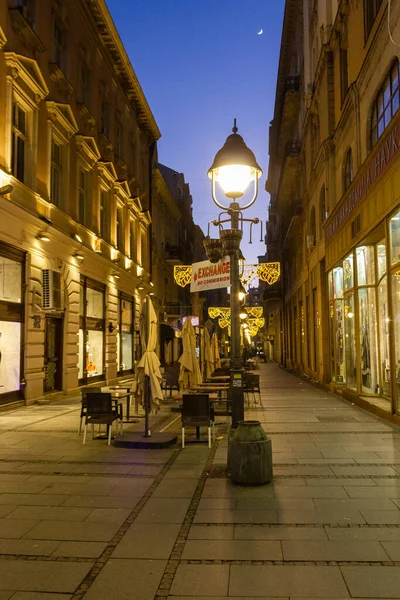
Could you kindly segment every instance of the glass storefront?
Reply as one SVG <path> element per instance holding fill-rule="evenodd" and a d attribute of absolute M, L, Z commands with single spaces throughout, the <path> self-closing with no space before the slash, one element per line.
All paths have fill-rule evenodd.
<path fill-rule="evenodd" d="M 133 358 L 134 354 L 133 349 L 134 340 L 133 331 L 134 305 L 133 298 L 120 293 L 119 302 L 119 327 L 117 335 L 117 362 L 118 374 L 123 374 L 129 372 L 133 372 Z"/>
<path fill-rule="evenodd" d="M 328 273 L 328 290 L 329 294 L 331 377 L 333 381 L 343 383 L 347 387 L 364 396 L 381 396 L 389 399 L 394 391 L 396 406 L 400 397 L 400 211 L 389 220 L 389 246 L 384 238 L 375 243 L 364 244 L 357 247 L 345 258 L 341 264 Z M 391 360 L 391 339 L 392 335 L 394 356 Z M 392 390 L 392 372 L 395 383 Z M 389 278 L 388 267 L 391 269 Z"/>
<path fill-rule="evenodd" d="M 80 301 L 80 319 L 79 342 L 79 384 L 85 384 L 89 381 L 94 381 L 104 379 L 104 341 L 105 321 L 104 316 L 105 294 L 105 286 L 99 283 L 90 280 L 86 278 L 81 278 Z"/>
<path fill-rule="evenodd" d="M 22 371 L 22 355 L 21 351 L 24 314 L 24 308 L 22 300 L 24 253 L 0 243 L 0 402 L 20 399 L 22 395 L 21 387 Z"/>

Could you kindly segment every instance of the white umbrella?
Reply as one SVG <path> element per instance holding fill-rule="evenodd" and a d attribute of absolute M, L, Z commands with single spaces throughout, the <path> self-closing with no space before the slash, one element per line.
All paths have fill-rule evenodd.
<path fill-rule="evenodd" d="M 179 379 L 179 382 L 184 389 L 192 385 L 199 385 L 202 381 L 200 369 L 196 353 L 196 343 L 195 334 L 191 320 L 187 317 L 182 332 L 183 352 L 179 360 L 181 364 Z"/>
<path fill-rule="evenodd" d="M 215 332 L 212 336 L 211 341 L 211 350 L 213 365 L 214 370 L 218 368 L 221 368 L 221 364 L 219 350 L 218 342 L 218 338 L 216 333 Z"/>
<path fill-rule="evenodd" d="M 144 388 L 145 376 L 148 376 L 150 380 L 150 405 L 151 411 L 158 412 L 160 402 L 163 398 L 161 386 L 162 378 L 160 370 L 160 361 L 155 351 L 157 344 L 157 325 L 158 321 L 151 299 L 147 298 L 147 304 L 148 316 L 146 325 L 146 306 L 144 303 L 140 317 L 140 333 L 142 344 L 145 349 L 137 368 L 136 381 L 136 395 L 143 406 L 144 402 Z M 147 330 L 147 345 L 146 342 L 146 328 Z"/>
<path fill-rule="evenodd" d="M 213 359 L 211 350 L 211 346 L 209 334 L 207 329 L 203 328 L 201 333 L 202 337 L 202 349 L 203 357 L 202 355 L 203 371 L 203 378 L 207 379 L 210 378 L 214 370 Z"/>

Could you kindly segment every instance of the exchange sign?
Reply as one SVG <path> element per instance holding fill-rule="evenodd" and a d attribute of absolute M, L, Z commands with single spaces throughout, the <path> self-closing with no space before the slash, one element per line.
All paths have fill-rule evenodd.
<path fill-rule="evenodd" d="M 229 287 L 230 283 L 230 260 L 229 256 L 225 256 L 217 263 L 212 263 L 207 260 L 192 264 L 192 271 L 190 292 L 199 292 L 201 291 Z"/>

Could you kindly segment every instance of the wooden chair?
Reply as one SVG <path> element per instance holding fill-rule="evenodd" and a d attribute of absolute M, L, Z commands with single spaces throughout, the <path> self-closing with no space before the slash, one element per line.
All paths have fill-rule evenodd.
<path fill-rule="evenodd" d="M 100 425 L 105 424 L 107 428 L 108 446 L 111 442 L 112 422 L 120 420 L 122 424 L 122 410 L 120 412 L 112 398 L 110 393 L 87 393 L 86 400 L 86 410 L 84 430 L 83 443 L 86 444 L 87 425 L 92 424 L 92 438 L 94 438 L 94 424 Z"/>
<path fill-rule="evenodd" d="M 211 425 L 213 428 L 213 438 L 214 436 L 214 429 L 213 412 L 210 403 L 208 394 L 183 394 L 182 415 L 182 448 L 185 448 L 185 426 L 197 427 L 206 426 L 208 429 L 208 446 L 211 447 Z"/>

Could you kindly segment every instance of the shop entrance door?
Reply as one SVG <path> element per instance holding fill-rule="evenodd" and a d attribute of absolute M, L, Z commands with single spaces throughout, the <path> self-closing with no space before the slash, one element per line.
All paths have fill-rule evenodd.
<path fill-rule="evenodd" d="M 58 390 L 62 390 L 62 354 L 63 320 L 62 318 L 50 317 L 46 317 L 45 328 L 45 345 L 44 368 L 45 372 L 44 387 L 44 392 L 49 392 Z"/>

